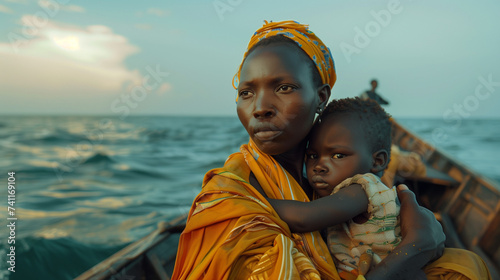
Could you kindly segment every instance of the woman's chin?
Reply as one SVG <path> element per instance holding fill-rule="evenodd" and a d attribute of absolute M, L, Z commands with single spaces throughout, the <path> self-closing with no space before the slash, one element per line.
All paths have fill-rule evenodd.
<path fill-rule="evenodd" d="M 284 149 L 283 144 L 279 143 L 275 141 L 261 141 L 257 139 L 254 138 L 253 141 L 262 152 L 268 155 L 278 155 L 286 152 L 286 149 Z"/>

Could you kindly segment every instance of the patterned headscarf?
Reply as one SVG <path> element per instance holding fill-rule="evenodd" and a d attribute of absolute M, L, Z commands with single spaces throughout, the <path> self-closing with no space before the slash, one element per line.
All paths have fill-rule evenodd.
<path fill-rule="evenodd" d="M 295 21 L 268 22 L 266 20 L 264 25 L 254 33 L 248 45 L 247 50 L 244 55 L 243 62 L 247 56 L 250 49 L 260 41 L 263 39 L 278 35 L 282 35 L 296 42 L 299 47 L 305 52 L 314 63 L 319 73 L 324 84 L 329 84 L 332 88 L 336 80 L 336 73 L 333 58 L 330 51 L 314 33 L 308 29 L 308 25 L 301 24 Z M 240 79 L 240 74 L 243 61 L 233 79 L 233 87 L 236 89 Z"/>

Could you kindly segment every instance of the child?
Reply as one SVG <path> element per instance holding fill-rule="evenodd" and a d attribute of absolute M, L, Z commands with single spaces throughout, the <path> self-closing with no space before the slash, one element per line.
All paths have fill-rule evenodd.
<path fill-rule="evenodd" d="M 335 260 L 341 277 L 349 279 L 366 273 L 370 266 L 369 262 L 373 259 L 372 266 L 377 263 L 394 249 L 401 240 L 399 224 L 399 207 L 396 202 L 397 198 L 395 188 L 389 188 L 381 183 L 380 178 L 389 161 L 391 145 L 391 126 L 388 115 L 375 101 L 356 98 L 348 98 L 332 101 L 320 116 L 321 120 L 313 127 L 306 153 L 306 170 L 309 183 L 319 196 L 324 197 L 308 203 L 288 200 L 269 200 L 279 215 L 289 226 L 292 232 L 305 232 L 317 230 L 330 226 L 327 239 L 329 248 Z M 368 262 L 361 265 L 360 258 Z"/>

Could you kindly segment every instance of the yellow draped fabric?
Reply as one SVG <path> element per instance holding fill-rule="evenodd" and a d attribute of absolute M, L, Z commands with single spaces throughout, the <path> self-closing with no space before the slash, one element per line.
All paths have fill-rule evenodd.
<path fill-rule="evenodd" d="M 432 280 L 487 280 L 492 279 L 484 261 L 477 255 L 473 252 L 461 249 L 449 248 L 445 248 L 443 256 L 424 268 L 424 272 L 426 273 L 427 279 Z"/>
<path fill-rule="evenodd" d="M 243 62 L 247 56 L 250 49 L 260 41 L 263 39 L 279 35 L 284 36 L 296 42 L 299 47 L 306 53 L 315 65 L 321 77 L 323 83 L 329 84 L 331 88 L 335 84 L 336 78 L 335 66 L 332 55 L 330 50 L 313 32 L 308 29 L 308 25 L 301 24 L 295 21 L 291 21 L 271 22 L 264 21 L 266 22 L 261 28 L 257 30 L 251 38 L 244 56 Z M 240 73 L 243 61 L 233 79 L 233 86 L 236 90 L 240 77 Z"/>
<path fill-rule="evenodd" d="M 172 278 L 177 279 L 329 279 L 340 280 L 327 247 L 318 232 L 302 234 L 292 234 L 286 223 L 282 221 L 266 199 L 248 183 L 250 172 L 254 174 L 269 198 L 309 201 L 306 195 L 294 179 L 272 157 L 260 152 L 252 141 L 241 147 L 241 153 L 232 154 L 223 167 L 209 171 L 205 176 L 201 193 L 194 200 L 185 229 L 181 236 L 174 272 Z"/>

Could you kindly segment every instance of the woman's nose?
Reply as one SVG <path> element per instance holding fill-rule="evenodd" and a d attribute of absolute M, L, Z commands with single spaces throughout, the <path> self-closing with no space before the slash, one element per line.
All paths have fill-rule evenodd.
<path fill-rule="evenodd" d="M 272 95 L 271 97 L 269 93 L 267 93 L 263 91 L 256 94 L 255 105 L 255 106 L 253 114 L 255 118 L 269 118 L 275 116 L 276 112 L 274 107 L 272 103 Z"/>

